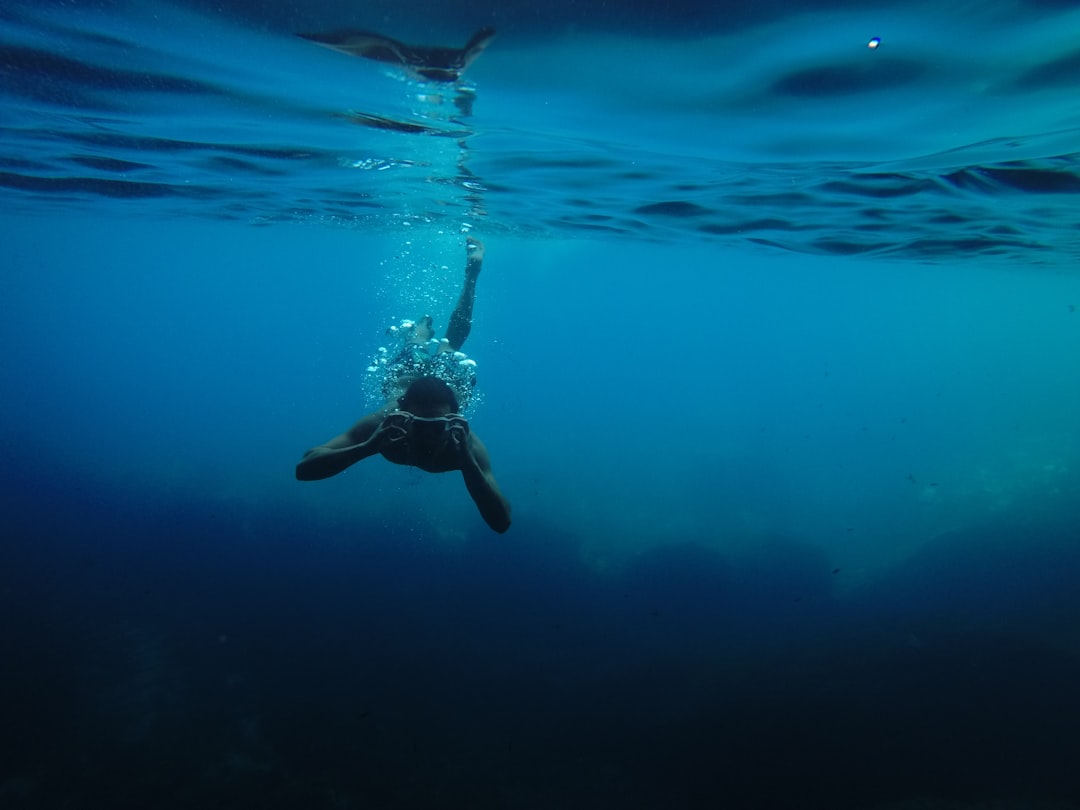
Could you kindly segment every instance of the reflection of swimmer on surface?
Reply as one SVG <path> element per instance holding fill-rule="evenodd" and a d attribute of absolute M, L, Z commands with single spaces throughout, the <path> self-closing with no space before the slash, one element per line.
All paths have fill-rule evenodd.
<path fill-rule="evenodd" d="M 483 51 L 496 34 L 493 28 L 485 27 L 474 34 L 464 47 L 459 49 L 439 46 L 412 46 L 373 32 L 361 31 L 345 31 L 297 35 L 303 38 L 346 54 L 398 65 L 419 77 L 430 81 L 455 82 L 468 67 Z"/>
<path fill-rule="evenodd" d="M 484 252 L 483 244 L 472 238 L 467 240 L 467 260 L 463 287 L 443 341 L 435 341 L 436 351 L 430 354 L 434 331 L 431 317 L 426 315 L 410 325 L 405 348 L 388 364 L 383 390 L 389 401 L 380 409 L 365 416 L 343 434 L 307 451 L 295 468 L 298 480 L 317 480 L 336 475 L 357 462 L 378 453 L 393 463 L 414 466 L 431 473 L 461 470 L 467 489 L 485 521 L 495 532 L 505 532 L 510 526 L 510 507 L 493 477 L 487 448 L 471 430 L 468 421 L 460 414 L 475 382 L 474 365 L 459 352 L 470 331 L 477 278 L 481 269 Z"/>

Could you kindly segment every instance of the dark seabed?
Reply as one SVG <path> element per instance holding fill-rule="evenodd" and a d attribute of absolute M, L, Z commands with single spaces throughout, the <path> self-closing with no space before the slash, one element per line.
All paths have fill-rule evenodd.
<path fill-rule="evenodd" d="M 3 601 L 5 654 L 4 807 L 694 807 L 1067 807 L 1077 797 L 1078 553 L 1074 521 L 982 526 L 941 536 L 871 586 L 834 593 L 845 571 L 832 572 L 820 551 L 789 537 L 770 537 L 755 554 L 732 558 L 689 541 L 645 553 L 614 575 L 583 566 L 574 539 L 555 524 L 515 526 L 513 540 L 478 534 L 453 550 L 409 537 L 408 527 L 351 525 L 346 532 L 290 510 L 245 511 L 178 499 L 132 505 L 124 496 L 37 471 L 4 493 L 5 521 L 18 544 L 5 544 Z"/>
<path fill-rule="evenodd" d="M 0 3 L 0 415 L 0 810 L 598 810 L 751 808 L 885 810 L 1077 810 L 1080 806 L 1080 97 L 1080 14 L 1067 3 L 898 4 L 726 2 L 362 4 L 136 3 Z M 372 459 L 317 484 L 294 480 L 300 455 L 378 405 L 378 349 L 393 345 L 386 327 L 428 312 L 444 327 L 459 288 L 467 235 L 487 245 L 467 354 L 477 362 L 478 398 L 466 412 L 514 509 L 504 536 L 483 524 L 457 473 L 438 476 Z M 362 28 L 421 45 L 461 46 L 487 25 L 499 33 L 455 82 L 421 80 L 392 58 L 360 59 L 316 45 Z"/>

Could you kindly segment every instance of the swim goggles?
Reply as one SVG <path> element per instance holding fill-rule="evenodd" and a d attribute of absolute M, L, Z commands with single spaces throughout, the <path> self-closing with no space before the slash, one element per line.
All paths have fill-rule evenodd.
<path fill-rule="evenodd" d="M 434 439 L 449 433 L 456 429 L 460 429 L 467 434 L 469 428 L 467 420 L 459 414 L 450 414 L 438 417 L 419 417 L 405 411 L 395 411 L 383 418 L 383 426 L 393 431 L 395 435 L 389 436 L 389 441 L 394 442 L 406 440 L 412 435 L 421 435 L 429 439 Z"/>

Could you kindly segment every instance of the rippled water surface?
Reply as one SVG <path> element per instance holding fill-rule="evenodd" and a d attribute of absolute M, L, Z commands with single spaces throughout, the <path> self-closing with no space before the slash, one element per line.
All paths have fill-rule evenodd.
<path fill-rule="evenodd" d="M 356 14 L 316 15 L 257 25 L 246 16 L 151 4 L 129 8 L 14 4 L 0 18 L 3 155 L 0 182 L 9 204 L 26 208 L 77 207 L 104 197 L 110 206 L 256 222 L 313 219 L 375 229 L 431 220 L 558 236 L 601 231 L 634 239 L 698 239 L 756 243 L 812 253 L 925 257 L 996 255 L 1043 263 L 1067 263 L 1078 255 L 1075 195 L 1080 188 L 1080 102 L 1075 90 L 1080 73 L 1080 14 L 1064 6 L 937 5 L 878 11 L 809 8 L 726 24 L 722 16 L 692 25 L 613 30 L 595 18 L 582 25 L 528 25 L 519 11 L 458 83 L 421 82 L 396 67 L 318 47 L 289 30 L 355 22 Z M 398 24 L 447 45 L 464 43 L 472 28 L 440 19 L 427 26 Z"/>

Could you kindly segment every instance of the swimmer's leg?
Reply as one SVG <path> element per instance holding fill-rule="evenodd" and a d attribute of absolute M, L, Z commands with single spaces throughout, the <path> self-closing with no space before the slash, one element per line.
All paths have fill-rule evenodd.
<path fill-rule="evenodd" d="M 484 246 L 480 241 L 470 237 L 467 241 L 467 259 L 464 283 L 459 299 L 450 319 L 446 335 L 450 348 L 456 351 L 460 349 L 470 333 L 477 278 L 480 274 L 484 253 Z"/>

